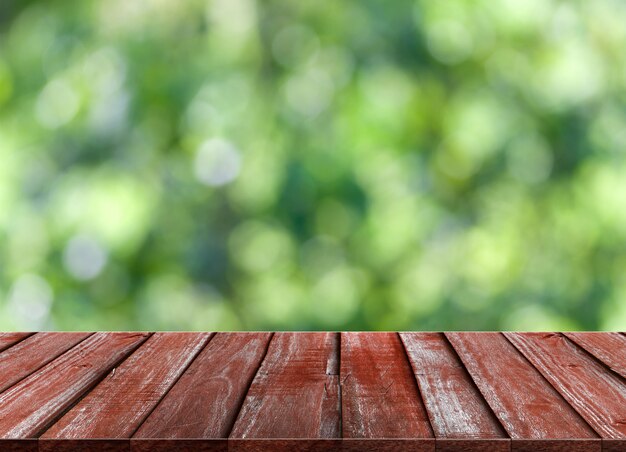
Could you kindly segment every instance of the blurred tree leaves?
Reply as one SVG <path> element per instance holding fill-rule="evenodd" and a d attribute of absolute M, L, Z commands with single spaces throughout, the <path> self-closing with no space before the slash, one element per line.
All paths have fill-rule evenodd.
<path fill-rule="evenodd" d="M 617 0 L 579 2 L 511 0 L 383 3 L 379 1 L 295 3 L 282 1 L 222 0 L 175 2 L 163 0 L 7 1 L 0 3 L 0 328 L 5 329 L 623 329 L 626 323 L 625 244 L 626 57 L 625 5 Z"/>

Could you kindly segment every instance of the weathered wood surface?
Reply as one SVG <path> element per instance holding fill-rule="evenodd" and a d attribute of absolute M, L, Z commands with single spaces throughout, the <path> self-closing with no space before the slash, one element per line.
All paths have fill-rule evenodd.
<path fill-rule="evenodd" d="M 180 376 L 210 338 L 209 333 L 157 333 L 152 336 L 129 358 L 118 367 L 113 369 L 103 381 L 47 431 L 41 438 L 66 438 L 70 439 L 89 438 L 97 439 L 118 438 L 129 438 Z"/>
<path fill-rule="evenodd" d="M 472 445 L 477 448 L 490 446 L 491 450 L 509 450 L 508 437 L 500 424 L 485 402 L 482 396 L 445 337 L 440 333 L 400 333 L 403 342 L 423 399 L 435 435 L 440 445 L 445 444 L 453 448 L 459 448 L 460 444 L 459 440 L 468 440 L 467 451 Z M 496 439 L 503 440 L 495 443 Z"/>
<path fill-rule="evenodd" d="M 90 389 L 119 362 L 127 356 L 149 336 L 144 333 L 117 334 L 113 333 L 96 333 L 69 351 L 0 394 L 0 438 L 24 438 L 37 437 L 67 409 Z"/>
<path fill-rule="evenodd" d="M 607 372 L 605 367 L 576 346 L 563 335 L 558 333 L 551 334 L 539 333 L 506 333 L 507 337 L 559 392 L 566 401 L 573 406 L 594 430 L 607 439 L 626 439 L 626 385 L 621 377 L 611 372 Z"/>
<path fill-rule="evenodd" d="M 626 335 L 613 333 L 256 333 L 0 333 L 0 451 L 25 451 L 245 451 L 338 450 L 347 451 L 574 451 L 626 451 Z"/>
<path fill-rule="evenodd" d="M 564 335 L 601 361 L 613 371 L 626 378 L 626 336 L 619 333 L 564 333 Z"/>
<path fill-rule="evenodd" d="M 201 353 L 169 393 L 143 424 L 134 436 L 136 438 L 223 438 L 228 437 L 251 382 L 266 352 L 271 333 L 218 333 Z"/>
<path fill-rule="evenodd" d="M 229 438 L 340 438 L 340 404 L 338 386 L 338 333 L 276 333 L 271 340 L 267 354 L 252 383 Z"/>
<path fill-rule="evenodd" d="M 398 335 L 394 333 L 346 333 L 341 335 L 341 352 L 342 422 L 344 438 L 433 438 L 433 433 L 416 384 L 410 365 L 407 361 L 404 349 Z"/>
<path fill-rule="evenodd" d="M 33 334 L 34 333 L 24 333 L 14 332 L 12 333 L 0 333 L 0 352 L 21 341 Z"/>
<path fill-rule="evenodd" d="M 0 393 L 6 389 L 12 386 L 19 381 L 50 362 L 76 345 L 91 335 L 91 333 L 39 333 L 22 340 L 11 348 L 0 354 Z"/>
<path fill-rule="evenodd" d="M 557 439 L 584 439 L 597 438 L 596 434 L 581 417 L 522 355 L 517 350 L 501 333 L 483 333 L 479 335 L 470 333 L 446 333 L 446 335 L 490 407 L 513 441 L 518 440 L 523 441 L 534 440 L 535 447 L 547 449 Z M 569 448 L 575 451 L 573 443 Z"/>

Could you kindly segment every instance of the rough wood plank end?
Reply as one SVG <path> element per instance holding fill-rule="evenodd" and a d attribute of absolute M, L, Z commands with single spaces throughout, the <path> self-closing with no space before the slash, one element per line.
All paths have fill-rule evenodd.
<path fill-rule="evenodd" d="M 130 452 L 130 445 L 128 440 L 108 439 L 39 439 L 39 452 Z"/>
<path fill-rule="evenodd" d="M 38 441 L 35 439 L 0 439 L 0 451 L 5 452 L 38 452 Z"/>
<path fill-rule="evenodd" d="M 507 438 L 499 439 L 495 438 L 487 439 L 458 439 L 444 438 L 444 439 L 436 438 L 436 452 L 482 452 L 486 451 L 493 452 L 510 452 L 511 440 Z"/>
<path fill-rule="evenodd" d="M 544 440 L 511 440 L 511 451 L 514 452 L 602 452 L 602 441 L 599 439 L 584 439 L 562 440 Z"/>
<path fill-rule="evenodd" d="M 130 451 L 133 452 L 228 452 L 228 441 L 225 439 L 145 439 L 130 439 Z"/>

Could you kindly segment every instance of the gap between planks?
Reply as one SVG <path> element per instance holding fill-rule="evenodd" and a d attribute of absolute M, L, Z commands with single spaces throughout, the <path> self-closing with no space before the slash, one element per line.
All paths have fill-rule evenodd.
<path fill-rule="evenodd" d="M 161 397 L 159 401 L 147 412 L 143 421 L 138 424 L 130 435 L 130 439 L 134 436 L 144 423 L 163 401 L 169 393 L 175 386 L 179 382 L 182 377 L 192 365 L 196 361 L 200 355 L 209 345 L 213 339 L 216 335 L 216 333 L 212 332 L 209 337 L 206 341 L 204 345 L 200 348 L 193 358 L 189 361 L 180 374 L 175 379 L 172 384 L 164 393 Z"/>
<path fill-rule="evenodd" d="M 140 341 L 138 345 L 132 351 L 121 358 L 118 362 L 114 364 L 108 372 L 103 372 L 103 374 L 70 405 L 56 416 L 54 420 L 50 422 L 35 436 L 39 439 L 43 435 L 63 417 L 69 412 L 85 398 L 90 394 L 93 389 L 94 389 L 121 365 L 133 355 L 154 333 L 149 332 L 144 339 Z M 94 333 L 64 353 L 70 353 L 75 348 L 97 333 Z M 55 359 L 61 358 L 59 357 Z"/>
<path fill-rule="evenodd" d="M 266 358 L 271 344 L 275 337 L 275 333 L 273 331 L 266 345 L 262 358 L 259 361 L 255 371 L 247 386 L 247 387 L 239 405 L 236 410 L 236 412 L 232 419 L 231 423 L 227 430 L 228 432 L 225 438 L 229 438 L 232 432 L 236 422 L 241 412 L 241 410 L 248 396 L 251 387 L 258 373 Z"/>

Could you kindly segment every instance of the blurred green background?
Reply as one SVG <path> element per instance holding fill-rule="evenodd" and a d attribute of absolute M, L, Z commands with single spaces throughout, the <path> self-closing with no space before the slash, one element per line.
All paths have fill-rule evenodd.
<path fill-rule="evenodd" d="M 460 329 L 626 329 L 626 2 L 619 0 L 570 1 L 522 0 L 371 1 L 135 0 L 36 1 L 0 1 L 0 329 L 219 329 Z"/>

